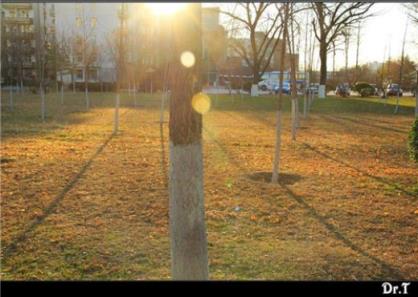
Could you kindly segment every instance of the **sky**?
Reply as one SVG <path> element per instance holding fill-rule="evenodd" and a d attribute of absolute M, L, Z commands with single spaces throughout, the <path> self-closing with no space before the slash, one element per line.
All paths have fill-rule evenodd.
<path fill-rule="evenodd" d="M 372 11 L 377 15 L 367 20 L 361 31 L 361 43 L 359 51 L 359 63 L 362 64 L 369 62 L 381 62 L 385 56 L 388 57 L 389 50 L 392 59 L 401 56 L 403 35 L 404 35 L 405 25 L 408 19 L 402 4 L 396 3 L 377 3 L 372 7 Z M 414 24 L 409 21 L 406 39 L 405 52 L 413 61 L 418 62 L 418 24 Z M 349 66 L 355 65 L 356 55 L 356 41 L 354 37 L 349 47 Z M 345 58 L 344 51 L 342 50 L 336 52 L 336 69 L 345 66 Z M 229 4 L 220 4 L 210 3 L 203 6 L 217 6 L 224 7 Z M 328 66 L 332 67 L 331 56 L 329 58 Z M 319 61 L 313 66 L 319 68 Z M 304 61 L 302 55 L 300 61 Z"/>
<path fill-rule="evenodd" d="M 372 9 L 377 15 L 366 22 L 363 27 L 361 33 L 361 40 L 359 62 L 361 64 L 369 62 L 381 62 L 384 57 L 388 57 L 389 51 L 392 59 L 400 57 L 402 48 L 402 43 L 407 17 L 405 13 L 405 8 L 400 3 L 377 3 Z M 107 33 L 115 29 L 118 25 L 116 10 L 118 3 L 99 3 L 95 4 L 89 4 L 94 10 L 97 17 L 97 29 L 99 34 L 103 39 Z M 56 3 L 58 31 L 63 28 L 70 28 L 74 25 L 76 12 L 74 3 Z M 418 62 L 418 25 L 409 21 L 405 49 L 405 53 L 413 60 Z M 356 47 L 356 41 L 353 37 L 349 52 L 349 65 L 355 65 Z M 336 55 L 336 68 L 344 67 L 345 62 L 344 50 L 339 50 Z M 222 9 L 232 4 L 220 3 L 204 3 L 203 6 L 218 6 Z M 332 67 L 332 57 L 329 57 L 328 66 Z M 313 66 L 319 69 L 319 58 Z M 303 62 L 303 49 L 302 51 L 300 61 Z M 225 19 L 221 18 L 221 22 Z M 319 53 L 316 53 L 317 58 Z"/>
<path fill-rule="evenodd" d="M 372 18 L 365 23 L 364 33 L 361 34 L 360 56 L 359 60 L 360 64 L 367 62 L 378 61 L 382 61 L 386 50 L 386 58 L 390 49 L 390 54 L 392 58 L 401 57 L 402 44 L 406 23 L 408 23 L 405 48 L 405 52 L 413 60 L 418 62 L 418 24 L 414 24 L 410 21 L 405 13 L 405 9 L 401 4 L 393 3 L 380 3 L 375 5 L 374 10 L 378 15 Z M 353 44 L 349 62 L 355 64 L 355 44 Z"/>

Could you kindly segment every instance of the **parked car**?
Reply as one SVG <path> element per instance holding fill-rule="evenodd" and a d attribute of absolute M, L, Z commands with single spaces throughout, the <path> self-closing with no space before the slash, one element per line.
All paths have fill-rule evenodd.
<path fill-rule="evenodd" d="M 268 81 L 266 80 L 262 80 L 264 81 L 260 81 L 258 84 L 258 88 L 263 91 L 267 91 L 271 90 L 271 87 Z"/>
<path fill-rule="evenodd" d="M 289 83 L 283 82 L 282 91 L 283 94 L 290 95 L 291 91 L 291 85 Z M 280 86 L 278 85 L 274 85 L 273 90 L 276 93 L 274 94 L 278 94 L 280 89 Z"/>
<path fill-rule="evenodd" d="M 403 96 L 403 90 L 400 88 L 399 84 L 389 84 L 387 87 L 386 91 L 386 95 L 389 96 L 398 96 L 398 94 L 399 92 L 399 96 Z"/>
<path fill-rule="evenodd" d="M 375 87 L 374 88 L 371 84 L 364 82 L 359 82 L 355 84 L 354 89 L 355 91 L 359 93 L 361 97 L 367 97 L 375 95 L 376 91 L 377 91 Z"/>
<path fill-rule="evenodd" d="M 351 91 L 348 84 L 340 84 L 336 86 L 335 94 L 339 96 L 346 97 L 350 96 L 350 91 Z"/>
<path fill-rule="evenodd" d="M 376 84 L 370 84 L 370 86 L 372 86 L 374 90 L 373 95 L 374 96 L 379 96 L 381 92 L 380 91 Z"/>

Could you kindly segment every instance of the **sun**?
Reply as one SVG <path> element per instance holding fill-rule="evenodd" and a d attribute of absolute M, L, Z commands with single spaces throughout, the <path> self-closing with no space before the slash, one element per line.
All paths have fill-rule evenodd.
<path fill-rule="evenodd" d="M 177 11 L 181 9 L 185 6 L 185 3 L 150 3 L 146 4 L 149 5 L 154 12 L 154 13 L 164 15 L 175 13 Z"/>

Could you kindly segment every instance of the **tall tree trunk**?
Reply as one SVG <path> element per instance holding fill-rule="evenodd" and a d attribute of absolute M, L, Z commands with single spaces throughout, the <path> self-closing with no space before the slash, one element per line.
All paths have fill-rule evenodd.
<path fill-rule="evenodd" d="M 361 21 L 358 25 L 357 36 L 356 57 L 356 62 L 355 71 L 356 75 L 355 79 L 356 83 L 359 79 L 359 61 L 360 43 L 360 39 L 361 25 Z"/>
<path fill-rule="evenodd" d="M 326 85 L 327 77 L 327 49 L 325 41 L 321 41 L 320 44 L 320 63 L 321 61 L 320 70 L 320 82 L 318 82 L 322 85 Z"/>
<path fill-rule="evenodd" d="M 71 71 L 71 75 L 72 87 L 73 93 L 75 93 L 75 86 L 74 71 L 74 66 L 72 65 Z"/>
<path fill-rule="evenodd" d="M 88 91 L 88 84 L 89 76 L 88 74 L 89 70 L 87 66 L 85 66 L 85 95 L 86 109 L 88 110 L 90 107 L 90 103 Z"/>
<path fill-rule="evenodd" d="M 10 111 L 13 111 L 14 109 L 13 91 L 13 87 L 11 86 L 10 85 L 9 94 L 9 107 Z"/>
<path fill-rule="evenodd" d="M 61 88 L 61 104 L 65 103 L 64 102 L 64 84 L 63 77 L 63 73 L 62 68 L 60 72 Z"/>
<path fill-rule="evenodd" d="M 275 134 L 276 132 L 275 150 L 273 158 L 273 163 L 272 176 L 271 183 L 277 183 L 278 181 L 280 166 L 281 141 L 282 121 L 282 100 L 283 92 L 282 92 L 284 76 L 285 61 L 286 44 L 288 36 L 287 28 L 289 9 L 289 5 L 290 4 L 286 3 L 285 10 L 284 21 L 283 38 L 282 47 L 280 53 L 280 60 L 279 89 L 277 102 L 276 121 L 276 125 Z"/>
<path fill-rule="evenodd" d="M 350 81 L 348 73 L 348 64 L 349 54 L 350 36 L 348 32 L 347 32 L 344 37 L 345 38 L 344 42 L 345 40 L 345 78 L 346 82 L 348 82 Z"/>
<path fill-rule="evenodd" d="M 259 73 L 259 66 L 257 65 L 256 64 L 253 68 L 253 77 L 251 89 L 251 96 L 258 96 L 258 91 Z"/>
<path fill-rule="evenodd" d="M 203 179 L 202 134 L 202 116 L 193 110 L 191 102 L 194 95 L 201 91 L 201 62 L 202 58 L 201 23 L 201 4 L 188 4 L 186 9 L 180 10 L 176 15 L 176 21 L 172 24 L 174 31 L 174 56 L 171 76 L 172 97 L 170 103 L 169 137 L 170 142 L 169 195 L 169 205 L 170 227 L 172 272 L 172 277 L 176 280 L 203 280 L 208 278 L 208 266 L 207 241 L 204 206 Z M 196 57 L 194 66 L 187 68 L 180 63 L 179 58 L 184 51 L 190 51 Z"/>
<path fill-rule="evenodd" d="M 135 79 L 134 81 L 133 90 L 134 102 L 134 106 L 136 109 L 137 105 L 137 88 L 136 90 L 137 86 Z"/>
<path fill-rule="evenodd" d="M 402 87 L 403 79 L 403 73 L 404 61 L 404 57 L 406 38 L 408 25 L 408 21 L 405 26 L 404 34 L 403 39 L 401 56 L 401 60 L 399 72 L 399 88 L 397 94 L 397 98 L 396 105 L 394 113 L 398 113 L 399 107 L 400 88 Z"/>
<path fill-rule="evenodd" d="M 293 25 L 293 18 L 290 24 L 291 33 L 289 36 L 288 43 L 290 51 L 291 57 L 291 132 L 292 140 L 296 140 L 296 131 L 298 124 L 298 100 L 297 96 L 296 75 L 296 70 L 297 64 L 296 66 L 295 51 L 295 45 Z M 293 8 L 290 15 L 294 15 L 292 14 Z"/>
<path fill-rule="evenodd" d="M 41 104 L 41 117 L 42 121 L 45 121 L 46 115 L 46 110 L 45 93 L 45 89 L 43 84 L 42 81 L 40 86 Z"/>

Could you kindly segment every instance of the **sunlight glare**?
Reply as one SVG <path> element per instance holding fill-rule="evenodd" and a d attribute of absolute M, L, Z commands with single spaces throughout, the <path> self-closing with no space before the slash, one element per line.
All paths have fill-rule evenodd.
<path fill-rule="evenodd" d="M 181 9 L 185 6 L 185 3 L 148 3 L 149 7 L 153 10 L 153 12 L 157 14 L 164 15 L 172 14 Z"/>
<path fill-rule="evenodd" d="M 181 63 L 184 67 L 188 68 L 192 67 L 195 63 L 195 57 L 193 53 L 189 51 L 186 51 L 182 53 L 180 59 Z"/>
<path fill-rule="evenodd" d="M 205 94 L 201 92 L 200 92 L 196 94 L 195 94 L 192 99 L 192 106 L 195 111 L 202 115 L 206 113 L 210 110 L 211 105 L 211 101 L 208 95 Z"/>

